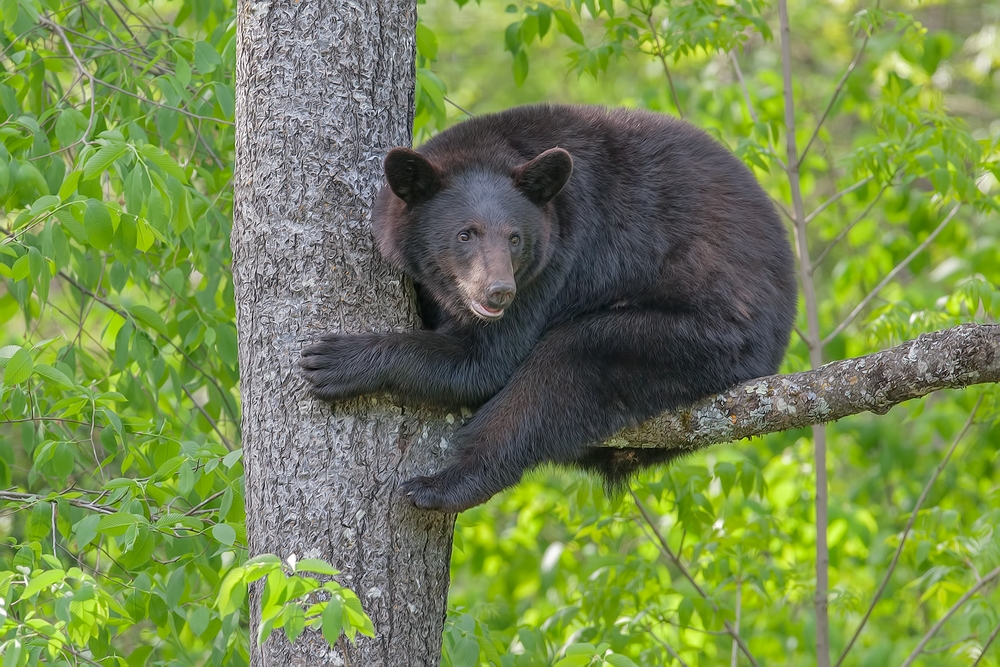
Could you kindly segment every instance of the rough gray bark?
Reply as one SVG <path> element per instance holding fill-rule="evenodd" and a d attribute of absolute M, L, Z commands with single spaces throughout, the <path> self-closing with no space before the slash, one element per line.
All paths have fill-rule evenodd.
<path fill-rule="evenodd" d="M 1000 382 L 1000 325 L 965 324 L 951 329 L 926 334 L 898 346 L 859 358 L 833 362 L 813 370 L 787 375 L 775 375 L 747 382 L 721 394 L 701 400 L 689 408 L 664 414 L 633 428 L 625 429 L 603 444 L 615 447 L 649 447 L 694 450 L 717 444 L 830 421 L 867 411 L 883 414 L 898 403 L 942 389 L 963 387 L 975 384 Z"/>
<path fill-rule="evenodd" d="M 415 2 L 369 0 L 320 2 L 240 0 L 238 7 L 236 158 L 233 246 L 233 268 L 239 339 L 249 553 L 326 557 L 342 571 L 341 581 L 357 592 L 377 631 L 376 640 L 359 637 L 357 648 L 344 642 L 333 652 L 318 632 L 308 631 L 291 647 L 279 631 L 252 653 L 252 665 L 438 665 L 446 602 L 453 523 L 452 516 L 415 511 L 393 493 L 399 479 L 437 467 L 444 422 L 371 397 L 333 409 L 307 395 L 297 372 L 298 350 L 324 330 L 367 332 L 411 327 L 416 318 L 400 279 L 376 258 L 369 229 L 369 207 L 381 182 L 381 159 L 391 147 L 410 144 L 414 71 Z M 251 626 L 259 619 L 259 599 L 252 594 Z"/>

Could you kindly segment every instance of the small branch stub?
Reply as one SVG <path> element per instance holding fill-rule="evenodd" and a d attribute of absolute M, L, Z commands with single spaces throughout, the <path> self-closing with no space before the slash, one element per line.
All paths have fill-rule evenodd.
<path fill-rule="evenodd" d="M 898 346 L 862 357 L 829 363 L 817 369 L 793 374 L 768 376 L 747 382 L 725 392 L 702 400 L 687 408 L 663 414 L 636 427 L 625 429 L 605 442 L 604 446 L 696 450 L 712 445 L 832 421 L 865 411 L 883 414 L 897 404 L 941 389 L 960 388 L 975 384 L 1000 382 L 1000 325 L 965 324 L 951 329 L 925 334 Z"/>

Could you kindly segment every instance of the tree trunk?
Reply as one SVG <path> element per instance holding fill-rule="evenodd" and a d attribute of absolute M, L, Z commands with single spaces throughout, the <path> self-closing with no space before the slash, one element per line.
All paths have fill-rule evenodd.
<path fill-rule="evenodd" d="M 400 478 L 437 468 L 445 426 L 441 420 L 371 397 L 332 409 L 308 396 L 296 368 L 299 350 L 323 331 L 368 332 L 412 327 L 415 317 L 404 283 L 376 257 L 369 229 L 369 207 L 382 180 L 381 160 L 390 147 L 410 145 L 413 101 L 415 4 L 369 0 L 310 3 L 284 0 L 269 3 L 240 0 L 238 14 L 235 204 L 232 244 L 240 362 L 249 553 L 326 557 L 342 571 L 340 580 L 357 592 L 377 631 L 374 641 L 360 636 L 356 648 L 344 641 L 332 652 L 318 632 L 308 631 L 291 647 L 279 631 L 252 652 L 252 665 L 438 665 L 446 605 L 453 516 L 415 511 L 394 493 Z M 259 598 L 251 592 L 251 638 L 259 619 Z"/>

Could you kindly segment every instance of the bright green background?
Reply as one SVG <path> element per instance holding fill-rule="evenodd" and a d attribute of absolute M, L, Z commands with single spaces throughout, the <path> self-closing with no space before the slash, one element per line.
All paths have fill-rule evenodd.
<path fill-rule="evenodd" d="M 329 567 L 317 561 L 283 565 L 275 558 L 246 563 L 234 317 L 228 241 L 232 203 L 234 8 L 230 0 L 1 1 L 0 83 L 0 323 L 0 648 L 4 667 L 29 664 L 244 665 L 247 649 L 245 583 L 267 576 L 265 615 L 294 639 L 309 623 L 329 637 L 371 631 L 353 594 L 330 583 L 331 605 L 297 604 Z M 814 664 L 815 488 L 811 432 L 804 430 L 718 447 L 644 475 L 634 487 L 651 520 L 644 519 L 631 496 L 606 500 L 594 479 L 550 468 L 458 519 L 445 665 L 739 665 L 723 623 L 736 624 L 758 665 Z M 1000 99 L 1000 2 L 861 4 L 796 0 L 790 8 L 795 121 L 806 210 L 811 257 L 827 252 L 815 271 L 821 332 L 826 336 L 959 205 L 956 215 L 825 348 L 825 360 L 858 355 L 961 321 L 995 321 L 1000 306 L 1000 223 L 997 212 Z M 751 166 L 780 207 L 791 211 L 777 13 L 774 6 L 746 1 L 525 3 L 432 1 L 420 6 L 417 140 L 466 117 L 536 100 L 620 104 L 678 114 L 711 131 Z M 981 387 L 911 402 L 883 416 L 854 416 L 829 428 L 831 636 L 835 661 L 872 601 L 922 491 L 928 490 L 881 600 L 844 665 L 900 665 L 937 620 L 1000 561 L 997 449 L 1000 392 Z M 1000 596 L 990 584 L 953 612 L 915 665 L 972 665 L 1000 624 Z M 807 348 L 796 335 L 784 366 L 787 371 L 808 368 Z M 972 414 L 973 422 L 933 486 L 926 485 Z M 704 595 L 685 579 L 667 553 L 677 554 Z M 977 664 L 1000 665 L 1000 647 L 993 646 Z M 837 84 L 863 48 L 850 77 Z"/>

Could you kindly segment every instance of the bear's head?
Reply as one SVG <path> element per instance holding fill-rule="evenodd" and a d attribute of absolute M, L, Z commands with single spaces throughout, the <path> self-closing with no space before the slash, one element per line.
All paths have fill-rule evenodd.
<path fill-rule="evenodd" d="M 553 148 L 505 173 L 483 166 L 443 169 L 424 156 L 410 149 L 396 148 L 388 153 L 384 166 L 388 186 L 380 192 L 373 211 L 373 227 L 381 252 L 390 262 L 421 284 L 440 305 L 458 318 L 499 319 L 514 300 L 518 287 L 524 288 L 544 268 L 551 256 L 556 221 L 552 200 L 563 188 L 572 174 L 573 162 L 567 150 Z"/>

